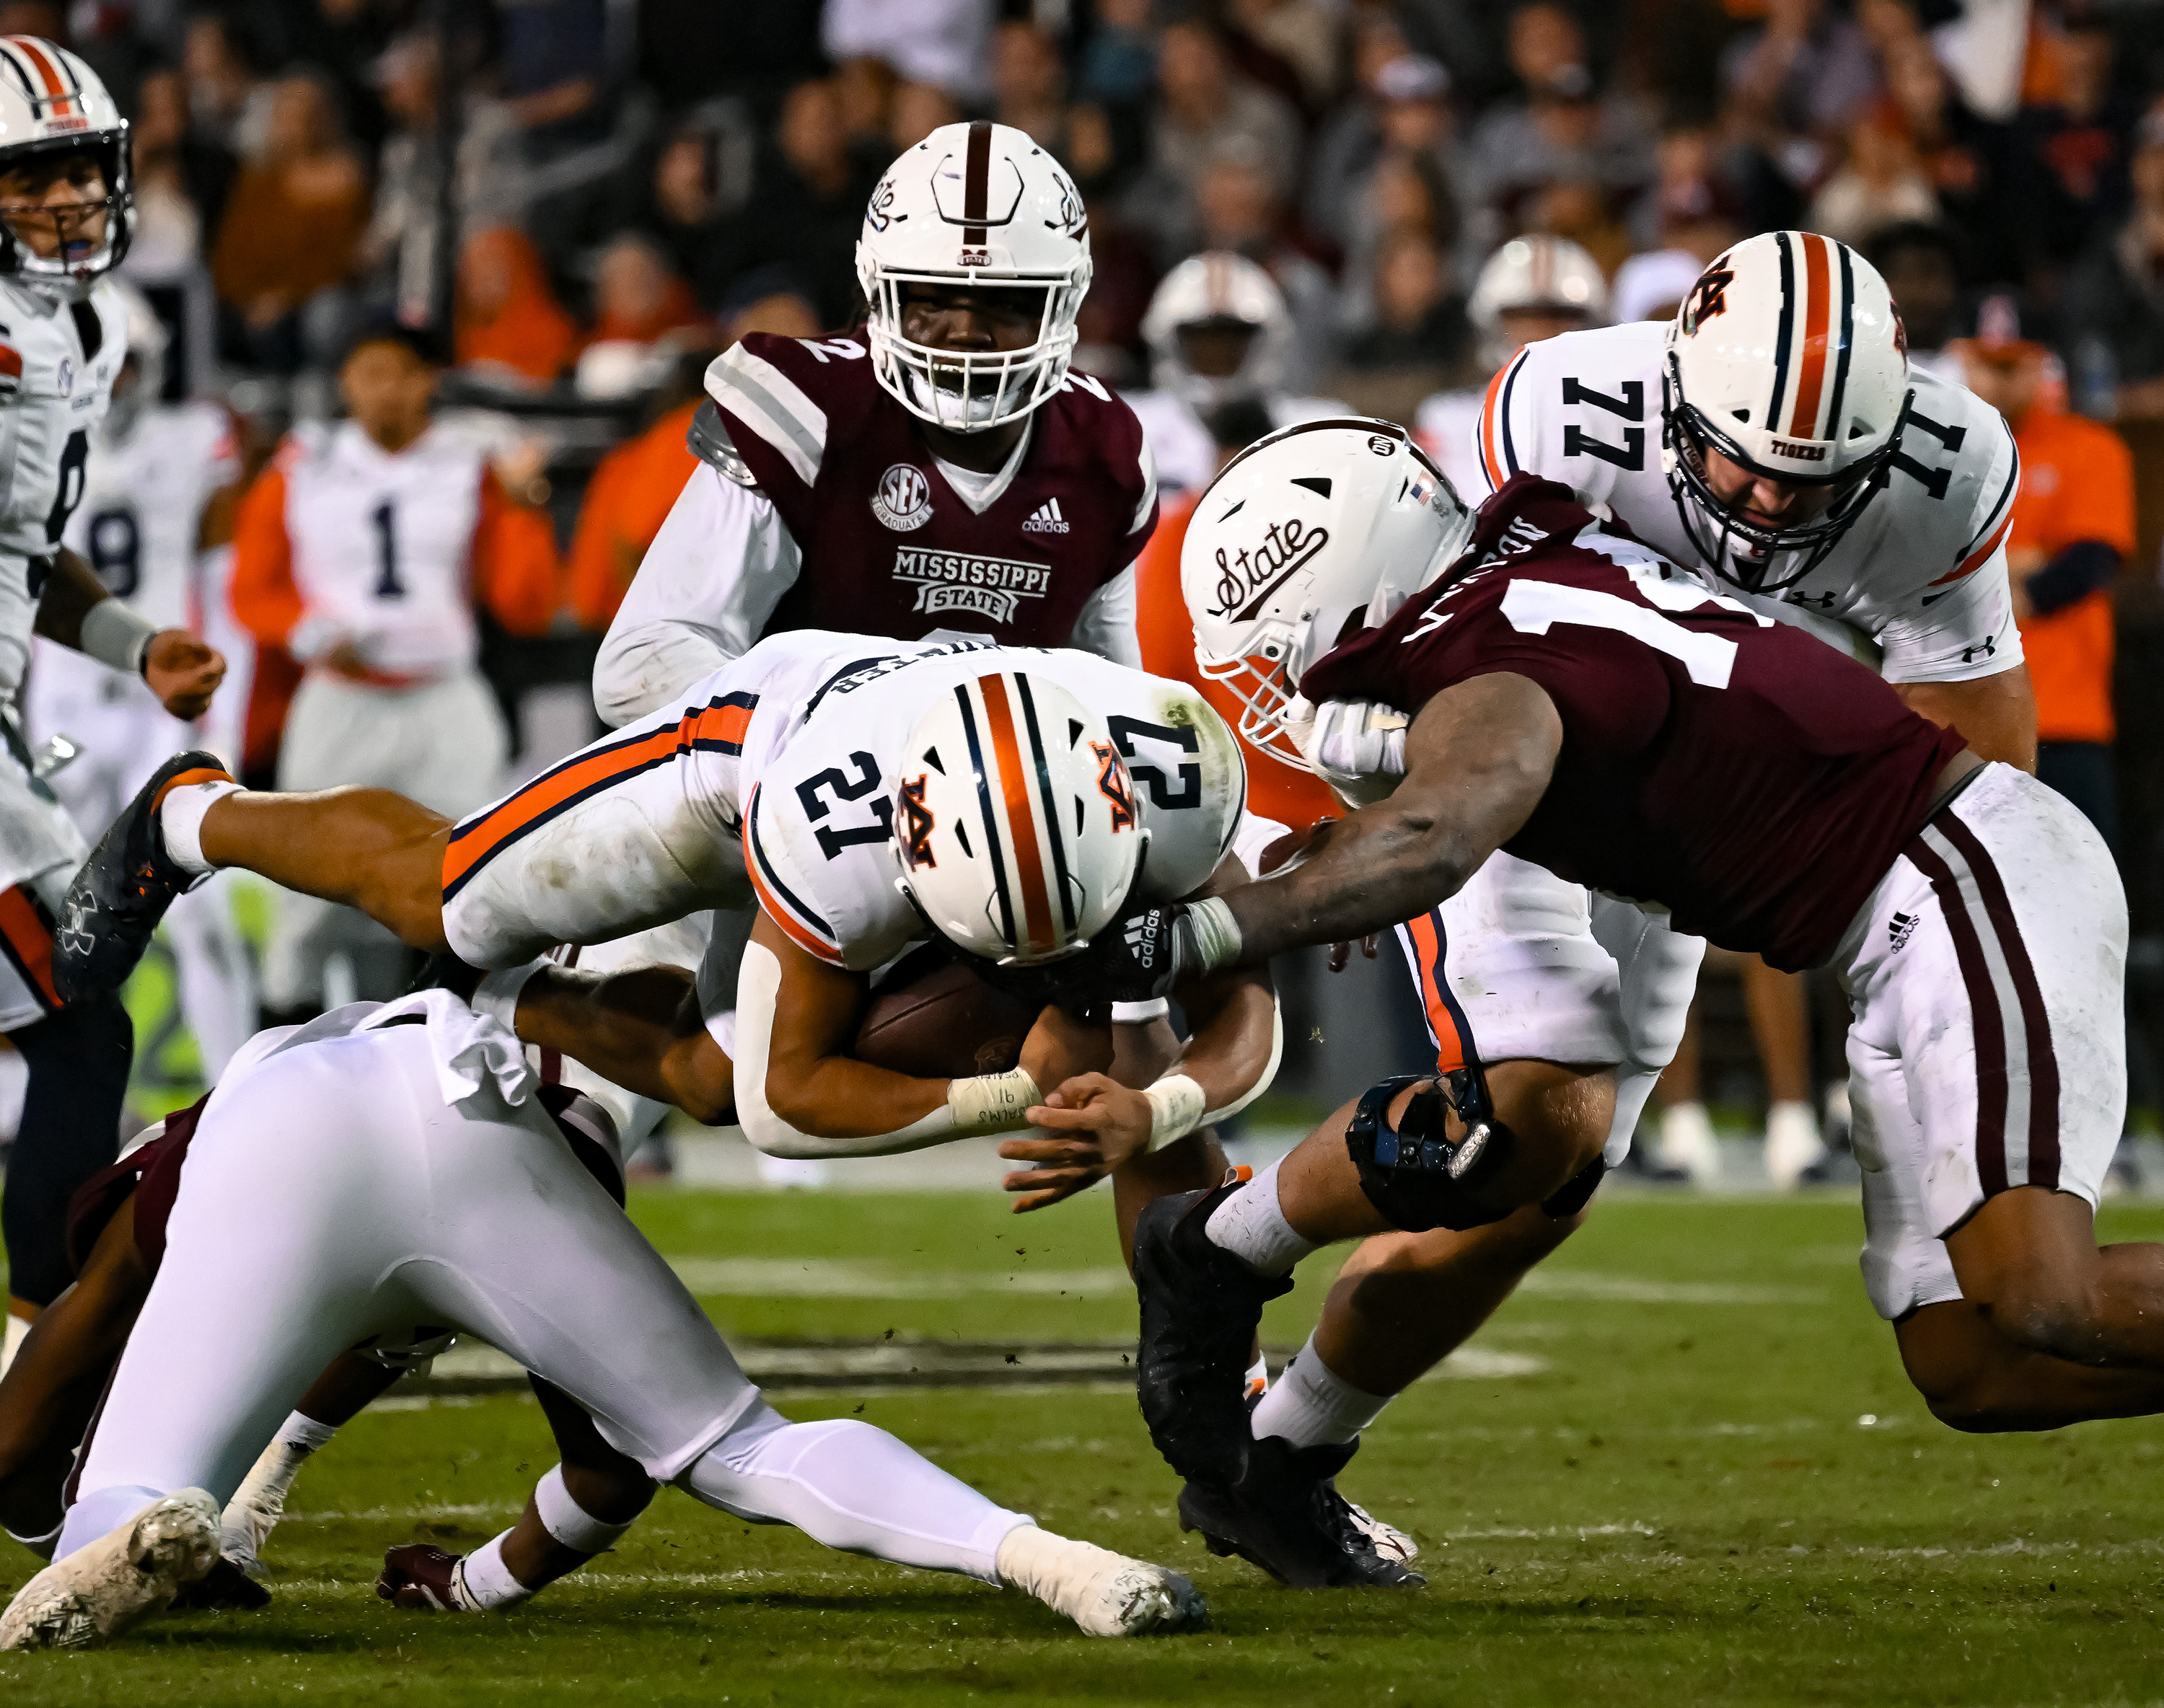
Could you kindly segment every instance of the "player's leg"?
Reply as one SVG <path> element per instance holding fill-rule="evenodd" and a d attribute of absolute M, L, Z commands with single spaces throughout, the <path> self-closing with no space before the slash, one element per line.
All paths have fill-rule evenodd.
<path fill-rule="evenodd" d="M 221 1515 L 221 1553 L 239 1569 L 252 1575 L 260 1570 L 261 1549 L 282 1517 L 286 1500 L 305 1463 L 334 1438 L 338 1431 L 402 1376 L 410 1360 L 392 1361 L 349 1349 L 339 1354 L 314 1381 L 277 1430 L 224 1506 Z"/>

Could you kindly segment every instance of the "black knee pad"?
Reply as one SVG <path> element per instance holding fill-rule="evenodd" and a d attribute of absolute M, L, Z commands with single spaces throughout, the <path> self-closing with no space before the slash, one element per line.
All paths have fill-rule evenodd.
<path fill-rule="evenodd" d="M 23 1116 L 8 1164 L 4 1201 L 0 1201 L 0 1235 L 4 1235 L 13 1294 L 39 1306 L 50 1302 L 73 1279 L 64 1248 L 66 1205 L 78 1186 L 113 1161 L 118 1152 L 119 1122 L 132 1062 L 133 1025 L 117 995 L 75 1003 L 8 1035 L 29 1068 Z"/>
<path fill-rule="evenodd" d="M 1485 1189 L 1505 1165 L 1515 1142 L 1508 1127 L 1485 1112 L 1484 1090 L 1470 1074 L 1450 1075 L 1447 1089 L 1434 1089 L 1415 1095 L 1395 1130 L 1384 1122 L 1388 1106 L 1399 1092 L 1433 1075 L 1400 1075 L 1374 1086 L 1361 1098 L 1347 1132 L 1347 1143 L 1365 1194 L 1379 1213 L 1401 1231 L 1421 1232 L 1442 1228 L 1461 1231 L 1501 1221 L 1517 1206 L 1492 1203 Z M 1446 1117 L 1458 1112 L 1466 1134 L 1455 1143 L 1446 1136 Z"/>

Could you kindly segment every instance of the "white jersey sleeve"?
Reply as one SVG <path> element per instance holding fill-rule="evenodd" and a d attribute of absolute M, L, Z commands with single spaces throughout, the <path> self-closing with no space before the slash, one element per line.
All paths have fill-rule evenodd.
<path fill-rule="evenodd" d="M 1132 564 L 1090 596 L 1078 617 L 1071 638 L 1072 646 L 1127 668 L 1139 670 L 1142 665 L 1137 629 L 1137 565 Z"/>
<path fill-rule="evenodd" d="M 801 552 L 769 497 L 703 462 L 691 475 L 644 557 L 599 651 L 594 674 L 595 707 L 606 724 L 619 727 L 655 709 L 685 687 L 748 650 L 801 570 Z"/>

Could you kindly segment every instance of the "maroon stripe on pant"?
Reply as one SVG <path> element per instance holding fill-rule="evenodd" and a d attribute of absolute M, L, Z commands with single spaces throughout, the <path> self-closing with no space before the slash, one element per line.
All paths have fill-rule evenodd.
<path fill-rule="evenodd" d="M 2002 877 L 1975 831 L 1948 810 L 1939 814 L 1935 824 L 1961 852 L 1974 876 L 2012 980 L 2021 1010 L 2030 1091 L 2028 1184 L 2056 1190 L 2060 1186 L 2060 1082 L 2049 1019 L 2041 989 Z"/>
<path fill-rule="evenodd" d="M 1988 1196 L 2008 1190 L 2005 1133 L 2008 1110 L 2008 1072 L 2005 1022 L 1975 923 L 1951 866 L 1919 835 L 1904 850 L 1905 856 L 1925 875 L 1938 898 L 1951 933 L 1972 1011 L 1972 1028 L 1977 1061 L 1977 1162 L 1982 1190 Z"/>

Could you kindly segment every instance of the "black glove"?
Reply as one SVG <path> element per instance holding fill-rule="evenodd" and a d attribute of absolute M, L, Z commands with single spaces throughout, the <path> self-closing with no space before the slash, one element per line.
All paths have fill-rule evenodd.
<path fill-rule="evenodd" d="M 1143 1001 L 1169 996 L 1180 980 L 1202 970 L 1204 959 L 1188 906 L 1175 902 L 1131 913 L 1105 928 L 1075 964 L 1075 975 L 1095 995 L 1107 1001 Z"/>

